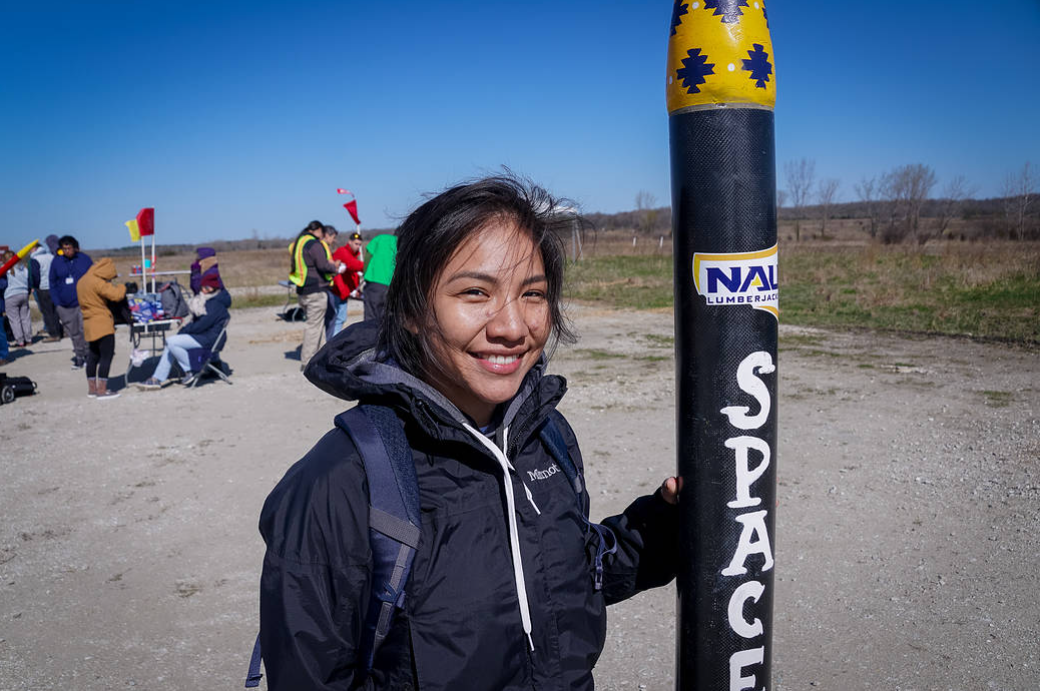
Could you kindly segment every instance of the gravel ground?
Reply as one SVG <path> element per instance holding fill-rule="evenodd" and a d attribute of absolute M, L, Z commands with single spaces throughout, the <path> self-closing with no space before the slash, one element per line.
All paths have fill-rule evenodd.
<path fill-rule="evenodd" d="M 775 615 L 772 689 L 1035 690 L 1040 688 L 1040 606 L 1037 602 L 1040 537 L 1040 372 L 1036 353 L 962 340 L 926 339 L 781 327 Z M 234 368 L 233 386 L 211 381 L 192 391 L 177 386 L 158 392 L 127 390 L 115 401 L 86 400 L 82 373 L 69 371 L 69 343 L 34 345 L 4 371 L 36 379 L 41 393 L 0 408 L 0 691 L 58 689 L 240 689 L 257 622 L 256 596 L 263 545 L 254 527 L 263 499 L 280 476 L 329 426 L 342 404 L 304 383 L 294 359 L 302 328 L 273 320 L 271 308 L 235 311 L 226 358 Z M 572 383 L 562 407 L 582 440 L 595 518 L 618 512 L 636 495 L 650 491 L 674 468 L 674 385 L 671 313 L 578 311 L 582 341 L 557 353 L 552 366 Z M 664 588 L 611 608 L 607 645 L 596 674 L 600 689 L 671 689 L 674 663 L 674 588 Z M 119 332 L 116 370 L 127 362 L 126 332 Z"/>

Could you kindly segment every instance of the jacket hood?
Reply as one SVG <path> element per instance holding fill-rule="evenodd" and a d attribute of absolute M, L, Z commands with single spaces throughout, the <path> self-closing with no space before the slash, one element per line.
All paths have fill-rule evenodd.
<path fill-rule="evenodd" d="M 31 256 L 34 257 L 40 256 L 46 254 L 52 254 L 48 247 L 40 245 L 32 251 Z"/>
<path fill-rule="evenodd" d="M 378 350 L 378 322 L 362 321 L 347 327 L 326 344 L 309 362 L 304 373 L 308 380 L 325 392 L 348 401 L 361 400 L 393 407 L 413 418 L 432 436 L 439 439 L 456 438 L 455 430 L 463 430 L 463 425 L 473 425 L 472 421 L 435 388 L 400 368 L 387 354 Z M 498 428 L 513 425 L 521 434 L 511 432 L 510 437 L 518 442 L 523 441 L 525 427 L 541 421 L 549 409 L 555 407 L 566 391 L 566 382 L 562 377 L 543 374 L 548 361 L 544 354 L 526 376 L 514 398 L 500 407 Z"/>
<path fill-rule="evenodd" d="M 92 274 L 101 279 L 107 281 L 111 281 L 117 277 L 117 271 L 114 263 L 109 257 L 102 257 L 88 269 L 88 273 Z"/>
<path fill-rule="evenodd" d="M 59 237 L 55 234 L 50 234 L 45 239 L 45 244 L 49 249 L 52 254 L 56 254 L 59 248 Z"/>

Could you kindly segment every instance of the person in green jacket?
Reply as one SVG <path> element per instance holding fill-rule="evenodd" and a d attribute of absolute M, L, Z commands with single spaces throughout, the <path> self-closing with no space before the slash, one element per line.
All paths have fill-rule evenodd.
<path fill-rule="evenodd" d="M 381 234 L 372 238 L 366 248 L 367 261 L 365 267 L 364 277 L 365 285 L 363 289 L 364 320 L 381 320 L 385 307 L 387 293 L 394 271 L 397 249 L 397 236 L 389 234 Z"/>

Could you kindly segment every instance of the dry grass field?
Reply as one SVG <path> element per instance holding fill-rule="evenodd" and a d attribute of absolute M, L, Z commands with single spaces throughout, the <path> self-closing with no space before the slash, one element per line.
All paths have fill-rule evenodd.
<path fill-rule="evenodd" d="M 870 240 L 865 219 L 830 220 L 825 236 L 821 237 L 820 221 L 801 221 L 801 241 L 796 241 L 794 223 L 784 220 L 779 227 L 782 322 L 796 325 L 853 328 L 860 327 L 918 333 L 937 333 L 999 340 L 1040 347 L 1040 242 L 962 240 L 969 228 L 953 224 L 950 239 L 931 241 L 924 245 L 885 245 Z M 672 307 L 672 239 L 667 235 L 643 236 L 624 231 L 586 232 L 582 246 L 582 260 L 569 266 L 568 295 L 573 300 L 613 307 L 648 309 Z M 286 290 L 277 285 L 288 273 L 288 254 L 280 245 L 271 249 L 243 249 L 218 253 L 224 282 L 235 293 L 235 307 L 273 306 L 286 301 Z M 161 247 L 156 265 L 160 271 L 187 271 L 195 256 L 190 252 L 168 253 Z M 138 255 L 114 256 L 121 277 L 129 277 L 131 265 L 141 262 Z M 569 256 L 576 246 L 567 238 Z"/>

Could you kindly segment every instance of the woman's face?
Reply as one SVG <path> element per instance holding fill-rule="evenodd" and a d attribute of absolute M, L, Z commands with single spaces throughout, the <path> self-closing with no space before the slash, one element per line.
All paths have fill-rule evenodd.
<path fill-rule="evenodd" d="M 497 405 L 509 400 L 516 394 L 524 377 L 539 358 L 551 331 L 546 279 L 541 255 L 527 234 L 518 230 L 511 222 L 493 221 L 461 245 L 438 276 L 432 294 L 433 317 L 440 330 L 441 339 L 434 335 L 434 346 L 440 370 L 425 379 L 481 426 L 488 424 Z"/>

